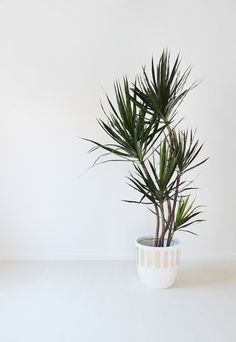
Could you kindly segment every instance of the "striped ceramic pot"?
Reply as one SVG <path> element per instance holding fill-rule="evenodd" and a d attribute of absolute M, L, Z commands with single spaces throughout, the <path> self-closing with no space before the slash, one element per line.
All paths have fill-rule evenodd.
<path fill-rule="evenodd" d="M 154 238 L 149 236 L 145 236 L 136 240 L 137 254 L 137 267 L 139 276 L 144 285 L 148 287 L 155 288 L 166 288 L 171 287 L 174 283 L 176 279 L 178 268 L 180 261 L 180 242 L 176 239 L 172 240 L 171 246 L 167 247 L 154 247 Z"/>

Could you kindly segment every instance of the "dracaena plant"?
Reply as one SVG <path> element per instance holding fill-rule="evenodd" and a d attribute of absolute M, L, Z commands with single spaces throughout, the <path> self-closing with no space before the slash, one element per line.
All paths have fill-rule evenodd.
<path fill-rule="evenodd" d="M 110 142 L 105 144 L 89 139 L 84 139 L 93 143 L 92 151 L 99 149 L 106 150 L 97 159 L 94 164 L 102 163 L 101 158 L 106 158 L 105 162 L 116 160 L 109 155 L 115 155 L 118 159 L 130 162 L 132 169 L 128 178 L 130 186 L 136 190 L 140 196 L 137 200 L 125 200 L 125 202 L 149 205 L 151 211 L 156 217 L 155 240 L 155 246 L 161 247 L 170 245 L 176 231 L 185 231 L 196 234 L 188 229 L 194 223 L 203 221 L 198 217 L 201 212 L 200 206 L 196 206 L 190 198 L 191 190 L 195 188 L 191 185 L 191 181 L 187 181 L 185 175 L 206 161 L 206 159 L 197 162 L 196 160 L 203 146 L 195 137 L 193 131 L 188 129 L 184 130 L 179 128 L 179 122 L 176 118 L 179 106 L 190 90 L 195 87 L 196 83 L 186 86 L 186 82 L 191 71 L 190 67 L 181 73 L 179 55 L 171 65 L 169 52 L 164 50 L 156 66 L 152 58 L 150 74 L 143 67 L 143 73 L 131 84 L 125 76 L 122 82 L 115 82 L 114 86 L 115 96 L 113 103 L 107 95 L 109 109 L 106 111 L 102 108 L 106 118 L 97 120 L 100 126 L 110 138 Z"/>

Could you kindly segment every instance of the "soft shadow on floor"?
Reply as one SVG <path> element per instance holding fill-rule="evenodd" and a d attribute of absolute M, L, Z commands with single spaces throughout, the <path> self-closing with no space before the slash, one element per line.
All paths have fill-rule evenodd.
<path fill-rule="evenodd" d="M 236 281 L 236 262 L 231 262 L 214 261 L 210 262 L 210 261 L 205 262 L 201 261 L 202 262 L 189 262 L 183 263 L 180 267 L 176 283 L 174 287 L 177 288 L 209 286 L 216 285 L 224 285 L 229 284 Z"/>

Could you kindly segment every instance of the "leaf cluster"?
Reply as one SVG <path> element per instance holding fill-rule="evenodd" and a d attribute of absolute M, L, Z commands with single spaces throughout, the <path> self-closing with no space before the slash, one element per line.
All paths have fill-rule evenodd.
<path fill-rule="evenodd" d="M 195 140 L 194 134 L 192 130 L 179 130 L 178 132 L 174 131 L 173 133 L 174 151 L 176 155 L 177 161 L 177 165 L 180 172 L 183 173 L 191 170 L 199 166 L 208 160 L 208 158 L 207 158 L 196 164 L 192 166 L 190 166 L 195 160 L 199 154 L 203 146 L 203 144 L 199 145 L 199 140 Z"/>
<path fill-rule="evenodd" d="M 182 231 L 186 231 L 184 228 L 197 222 L 201 222 L 205 220 L 193 219 L 198 215 L 202 213 L 202 212 L 198 210 L 201 206 L 192 206 L 194 205 L 194 201 L 190 203 L 189 204 L 189 200 L 190 196 L 186 198 L 181 197 L 179 201 L 176 213 L 174 227 L 174 231 L 180 230 Z"/>
<path fill-rule="evenodd" d="M 156 67 L 155 67 L 153 58 L 151 64 L 151 76 L 149 77 L 144 67 L 143 70 L 143 77 L 139 79 L 139 85 L 135 84 L 133 90 L 136 97 L 137 97 L 147 106 L 149 113 L 153 115 L 154 119 L 158 121 L 162 119 L 165 122 L 171 122 L 176 114 L 176 109 L 188 93 L 197 84 L 193 84 L 189 87 L 185 89 L 185 85 L 191 71 L 191 67 L 188 67 L 181 75 L 180 70 L 180 61 L 179 54 L 177 57 L 172 68 L 170 66 L 170 55 L 167 50 L 163 52 L 160 59 Z"/>
<path fill-rule="evenodd" d="M 110 107 L 109 115 L 103 110 L 106 116 L 106 120 L 99 119 L 98 121 L 101 127 L 114 142 L 110 144 L 101 144 L 92 140 L 86 139 L 95 144 L 95 148 L 91 149 L 102 148 L 107 151 L 125 159 L 142 161 L 150 151 L 166 127 L 166 124 L 160 121 L 153 122 L 148 115 L 148 113 L 146 105 L 139 102 L 138 107 L 137 105 L 136 94 L 131 94 L 131 90 L 127 78 L 124 78 L 123 82 L 123 86 L 117 81 L 114 86 L 116 102 L 117 106 L 115 107 L 107 95 L 107 99 Z"/>
<path fill-rule="evenodd" d="M 156 235 L 157 243 L 161 235 L 162 240 L 159 245 L 163 244 L 165 232 L 169 231 L 169 244 L 175 232 L 179 230 L 186 230 L 185 228 L 193 223 L 203 221 L 195 218 L 201 213 L 198 208 L 193 206 L 193 202 L 189 204 L 189 196 L 184 196 L 183 191 L 194 189 L 187 186 L 181 177 L 187 172 L 205 163 L 208 158 L 195 162 L 203 147 L 196 138 L 192 130 L 179 130 L 173 123 L 179 106 L 189 91 L 195 87 L 196 82 L 189 87 L 185 86 L 191 70 L 190 66 L 181 74 L 179 55 L 171 66 L 169 52 L 164 50 L 156 66 L 152 58 L 150 76 L 144 67 L 142 76 L 137 78 L 135 82 L 130 84 L 126 76 L 122 82 L 114 82 L 115 99 L 114 103 L 107 95 L 109 110 L 102 109 L 105 115 L 105 119 L 99 119 L 98 122 L 101 127 L 110 138 L 111 142 L 105 144 L 89 139 L 84 139 L 94 143 L 91 152 L 100 148 L 106 151 L 96 160 L 111 154 L 132 163 L 134 170 L 128 178 L 130 186 L 140 193 L 141 197 L 140 201 L 126 201 L 132 203 L 154 204 L 157 220 L 157 226 Z M 166 202 L 168 216 L 166 219 L 164 207 Z M 160 227 L 160 215 L 159 208 L 161 212 L 162 227 Z M 160 236 L 158 231 L 163 231 Z M 103 162 L 114 160 L 110 159 Z"/>

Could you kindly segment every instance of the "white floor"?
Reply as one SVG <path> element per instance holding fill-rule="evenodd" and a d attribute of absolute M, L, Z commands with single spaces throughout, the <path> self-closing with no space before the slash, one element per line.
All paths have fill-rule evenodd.
<path fill-rule="evenodd" d="M 72 262 L 0 262 L 0 342 L 131 342 L 167 342 L 171 341 L 180 342 L 236 342 L 236 262 L 186 262 L 182 264 L 177 282 L 175 287 L 167 290 L 151 290 L 143 287 L 137 277 L 134 262 L 122 261 L 84 261 Z"/>

